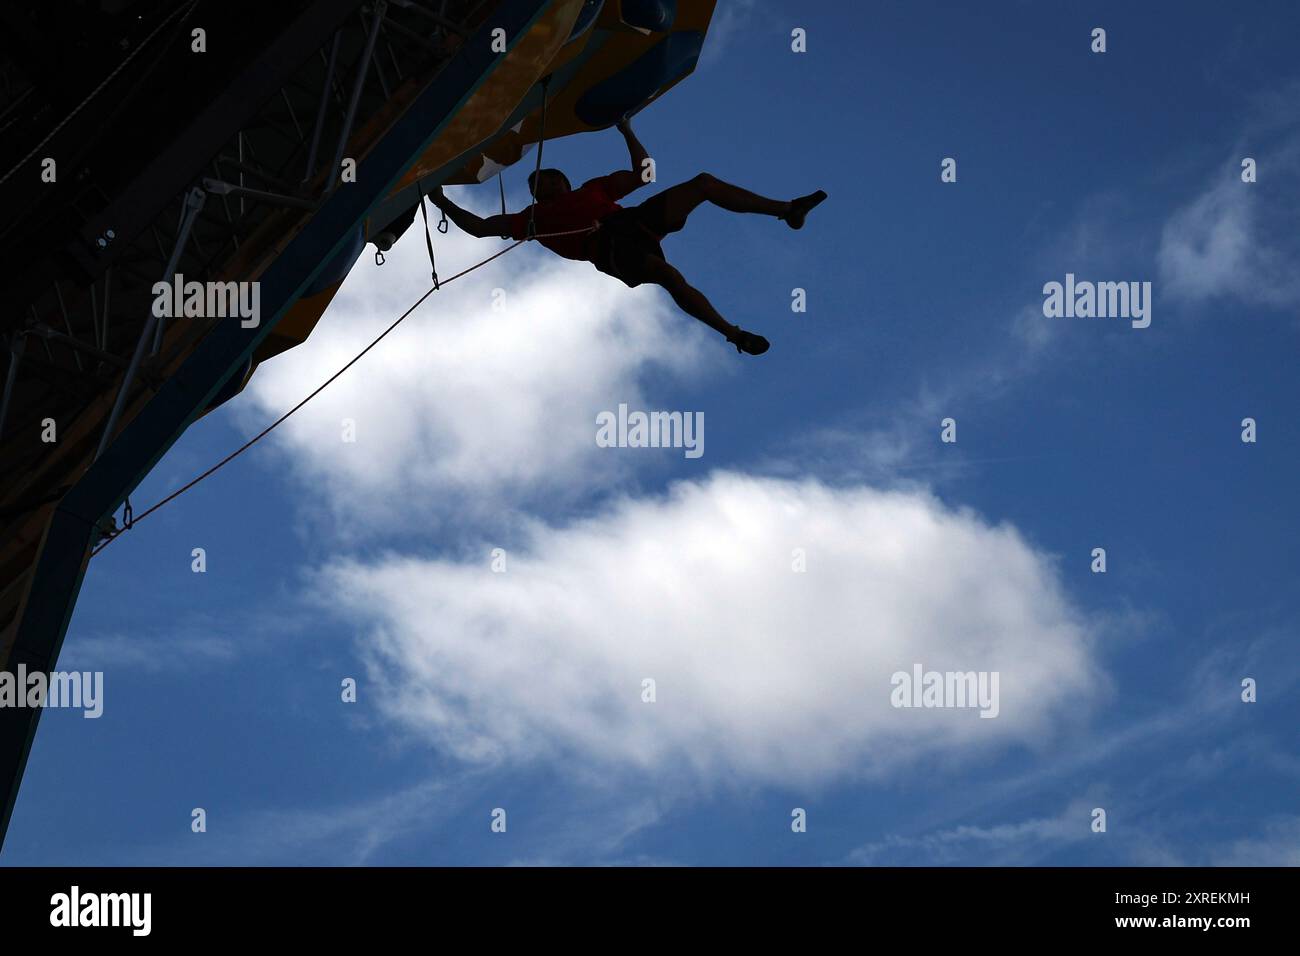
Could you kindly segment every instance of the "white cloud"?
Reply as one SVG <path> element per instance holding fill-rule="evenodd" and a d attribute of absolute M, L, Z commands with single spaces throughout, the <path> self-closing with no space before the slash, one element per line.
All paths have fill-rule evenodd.
<path fill-rule="evenodd" d="M 1300 193 L 1292 182 L 1300 165 L 1300 138 L 1294 137 L 1279 147 L 1254 154 L 1259 163 L 1259 183 L 1242 183 L 1236 161 L 1220 173 L 1215 183 L 1172 215 L 1164 227 L 1157 257 L 1162 282 L 1156 293 L 1166 292 L 1179 301 L 1196 301 L 1232 298 L 1251 304 L 1285 307 L 1300 303 L 1300 282 L 1294 264 L 1300 249 L 1294 234 L 1295 215 L 1300 209 Z M 1240 156 L 1256 152 L 1244 149 Z"/>
<path fill-rule="evenodd" d="M 230 807 L 222 813 L 221 840 L 167 839 L 113 850 L 103 858 L 132 865 L 173 866 L 282 865 L 364 866 L 412 860 L 434 865 L 459 865 L 473 849 L 475 830 L 481 840 L 489 834 L 490 810 L 502 800 L 502 786 L 471 771 L 422 781 L 370 795 L 362 793 L 329 800 L 317 798 L 307 803 L 253 808 Z M 511 819 L 509 848 L 499 863 L 516 866 L 607 865 L 672 865 L 670 860 L 627 853 L 627 845 L 663 819 L 664 808 L 651 799 L 607 792 L 598 781 L 586 780 L 559 802 L 530 806 L 523 813 L 528 823 L 517 828 Z M 64 859 L 64 865 L 101 865 L 94 855 Z"/>
<path fill-rule="evenodd" d="M 233 640 L 217 635 L 189 635 L 172 633 L 164 636 L 113 634 L 90 637 L 73 636 L 69 640 L 61 666 L 69 670 L 124 670 L 154 673 L 210 667 L 232 662 L 237 658 L 237 647 Z"/>
<path fill-rule="evenodd" d="M 480 560 L 465 562 L 394 557 L 333 563 L 319 577 L 319 594 L 359 622 L 374 691 L 386 713 L 465 761 L 484 763 L 568 757 L 583 766 L 634 769 L 711 784 L 726 780 L 794 784 L 885 772 L 927 755 L 970 757 L 987 745 L 1046 744 L 1058 719 L 1075 720 L 1099 684 L 1086 630 L 1059 587 L 1052 563 L 1006 526 L 991 527 L 969 512 L 952 511 L 928 495 L 723 474 L 677 485 L 665 499 L 625 500 L 599 516 L 562 528 L 534 524 L 526 547 L 510 554 L 505 574 L 490 571 L 486 546 Z M 918 662 L 934 670 L 995 670 L 1001 673 L 1001 715 L 981 720 L 973 710 L 901 710 L 889 706 L 890 676 Z M 657 681 L 657 703 L 641 702 L 642 679 Z M 807 573 L 791 571 L 793 548 L 807 551 Z"/>
<path fill-rule="evenodd" d="M 1300 866 L 1300 817 L 1274 819 L 1266 823 L 1258 836 L 1239 838 L 1214 853 L 1211 865 L 1222 866 Z"/>
<path fill-rule="evenodd" d="M 428 515 L 488 514 L 505 501 L 512 507 L 561 502 L 615 483 L 626 461 L 595 446 L 595 414 L 623 402 L 645 408 L 641 380 L 656 367 L 680 375 L 712 353 L 720 362 L 727 352 L 702 348 L 707 336 L 695 321 L 677 313 L 664 293 L 646 286 L 633 290 L 591 268 L 526 246 L 438 291 L 373 351 L 272 434 L 296 474 L 341 520 L 338 528 L 379 532 L 412 527 Z M 378 268 L 365 253 L 309 341 L 260 368 L 235 413 L 250 434 L 285 412 L 345 364 L 428 288 L 429 268 L 418 223 Z M 434 235 L 441 274 L 449 275 L 503 248 L 497 240 L 472 240 L 453 229 L 448 236 Z M 342 420 L 356 421 L 356 443 L 342 441 Z M 504 290 L 504 309 L 493 311 L 494 290 Z"/>
<path fill-rule="evenodd" d="M 700 69 L 706 69 L 718 62 L 737 35 L 747 27 L 756 6 L 756 0 L 730 0 L 715 7 L 700 59 Z"/>
<path fill-rule="evenodd" d="M 1248 292 L 1247 262 L 1254 246 L 1252 197 L 1241 184 L 1229 180 L 1204 193 L 1175 213 L 1163 230 L 1158 258 L 1163 284 L 1176 298 L 1199 299 L 1229 293 Z"/>
<path fill-rule="evenodd" d="M 1240 822 L 1249 826 L 1250 830 L 1235 837 L 1217 837 L 1206 832 L 1212 825 L 1202 819 L 1176 816 L 1172 826 L 1157 819 L 1145 821 L 1142 832 L 1132 837 L 1124 864 L 1140 866 L 1215 867 L 1300 867 L 1300 816 L 1273 816 L 1261 821 L 1257 816 Z"/>
<path fill-rule="evenodd" d="M 1031 865 L 1046 855 L 1067 845 L 1080 842 L 1091 836 L 1091 802 L 1074 801 L 1059 815 L 985 827 L 964 825 L 914 836 L 892 835 L 854 850 L 849 856 L 850 862 L 869 865 Z"/>
<path fill-rule="evenodd" d="M 432 826 L 463 817 L 467 793 L 471 792 L 472 775 L 447 780 L 427 781 L 377 796 L 320 806 L 297 806 L 243 811 L 224 818 L 221 839 L 208 840 L 190 837 L 148 845 L 135 844 L 123 851 L 132 865 L 196 866 L 261 865 L 365 865 L 396 841 L 407 843 L 418 833 L 423 844 Z M 431 848 L 435 861 L 441 851 L 436 842 Z M 75 865 L 96 864 L 93 859 L 75 861 Z"/>
<path fill-rule="evenodd" d="M 599 865 L 635 865 L 640 866 L 673 865 L 670 860 L 627 853 L 627 845 L 646 831 L 662 823 L 667 809 L 654 800 L 621 792 L 615 794 L 607 792 L 597 780 L 582 781 L 566 799 L 533 812 L 529 844 L 524 854 L 509 862 L 515 866 Z"/>

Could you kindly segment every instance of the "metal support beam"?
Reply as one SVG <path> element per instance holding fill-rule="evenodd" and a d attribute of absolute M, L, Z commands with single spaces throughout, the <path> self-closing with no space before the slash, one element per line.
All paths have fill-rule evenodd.
<path fill-rule="evenodd" d="M 96 452 L 96 460 L 100 457 L 110 442 L 152 335 L 157 328 L 159 334 L 154 345 L 155 353 L 161 334 L 161 321 L 151 309 L 116 397 Z M 174 274 L 195 217 L 203 205 L 205 196 L 202 191 L 196 188 L 191 190 L 185 201 L 185 212 L 181 221 L 178 237 L 163 275 L 163 281 L 171 280 Z"/>
<path fill-rule="evenodd" d="M 399 22 L 392 19 L 385 19 L 385 27 L 394 30 L 432 54 L 437 55 L 442 51 L 427 37 Z"/>
<path fill-rule="evenodd" d="M 14 386 L 25 345 L 24 338 L 20 335 L 16 335 L 10 345 L 10 360 L 4 388 L 2 401 L 0 401 L 0 438 L 3 438 L 3 432 Z"/>
<path fill-rule="evenodd" d="M 463 25 L 439 13 L 430 10 L 414 0 L 393 0 L 394 3 L 404 9 L 418 13 L 438 26 L 443 28 L 462 37 L 468 36 L 469 32 Z"/>
<path fill-rule="evenodd" d="M 346 111 L 343 127 L 337 145 L 325 192 L 327 196 L 334 191 L 339 182 L 339 170 L 345 149 L 350 138 L 356 111 L 373 56 L 373 52 L 386 6 L 385 0 L 378 0 L 364 50 L 359 61 L 357 73 Z"/>
<path fill-rule="evenodd" d="M 54 287 L 64 324 L 71 341 L 77 342 L 58 282 L 56 280 Z M 95 312 L 93 298 L 92 301 L 93 341 L 98 342 L 99 338 L 99 324 L 98 317 Z M 79 355 L 77 358 L 77 364 L 79 372 L 83 370 Z"/>
<path fill-rule="evenodd" d="M 213 165 L 219 170 L 219 175 L 223 174 L 225 166 L 232 166 L 241 172 L 240 186 L 248 185 L 241 175 L 246 173 L 254 177 L 262 185 L 284 190 L 288 189 L 288 184 L 257 164 L 256 159 L 251 157 L 251 143 L 249 144 L 250 158 L 241 162 L 224 154 L 219 155 L 214 161 Z"/>
<path fill-rule="evenodd" d="M 100 324 L 100 349 L 107 349 L 112 281 L 113 268 L 110 266 L 105 269 L 104 288 L 104 302 L 102 320 Z"/>
<path fill-rule="evenodd" d="M 43 323 L 24 331 L 23 335 L 35 335 L 47 340 L 59 342 L 67 345 L 78 352 L 83 352 L 109 364 L 121 367 L 127 366 L 127 361 L 118 356 L 86 343 L 72 336 L 65 335 Z"/>
<path fill-rule="evenodd" d="M 76 347 L 81 344 L 75 337 L 70 324 L 67 324 L 67 335 L 58 337 L 59 340 L 72 345 L 74 349 L 73 356 L 78 372 L 83 372 L 85 371 L 81 356 Z M 47 340 L 53 336 L 46 335 Z"/>
<path fill-rule="evenodd" d="M 302 182 L 307 183 L 314 174 L 317 154 L 337 62 L 337 57 L 342 35 L 341 30 L 334 34 L 324 82 L 321 88 L 321 93 L 304 175 Z"/>
<path fill-rule="evenodd" d="M 305 137 L 285 88 L 282 88 L 280 92 L 281 98 L 285 105 L 298 138 L 300 142 L 305 141 Z"/>
<path fill-rule="evenodd" d="M 204 189 L 209 193 L 223 196 L 228 195 L 256 200 L 273 204 L 313 210 L 319 204 L 314 201 L 232 184 L 219 180 L 204 177 L 202 181 Z"/>
<path fill-rule="evenodd" d="M 377 43 L 370 45 L 371 53 L 371 59 L 375 72 L 376 77 L 379 83 L 385 99 L 391 98 L 391 91 L 384 73 L 379 55 L 375 49 Z M 381 14 L 375 26 L 378 32 L 376 36 L 376 42 L 383 31 L 383 17 Z"/>
<path fill-rule="evenodd" d="M 194 225 L 202 211 L 206 201 L 206 192 L 199 188 L 192 188 L 186 196 L 183 217 L 171 256 L 162 276 L 162 281 L 172 281 L 175 275 Z M 142 337 L 148 337 L 148 324 L 152 324 L 154 334 L 150 354 L 155 355 L 160 351 L 165 325 L 165 318 L 156 316 L 151 309 L 150 318 Z M 101 449 L 111 434 L 112 421 L 101 441 Z M 201 255 L 205 255 L 196 235 L 195 241 Z M 124 381 L 124 390 L 128 384 Z"/>

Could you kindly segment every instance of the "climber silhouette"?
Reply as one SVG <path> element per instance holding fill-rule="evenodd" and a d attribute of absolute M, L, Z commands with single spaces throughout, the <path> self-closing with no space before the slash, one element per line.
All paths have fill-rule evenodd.
<path fill-rule="evenodd" d="M 438 188 L 429 197 L 460 229 L 478 238 L 493 236 L 526 239 L 531 221 L 541 244 L 565 258 L 592 262 L 597 269 L 634 287 L 646 282 L 664 287 L 683 311 L 715 329 L 742 352 L 758 355 L 768 351 L 769 341 L 725 320 L 701 292 L 692 286 L 666 258 L 659 242 L 666 236 L 683 228 L 691 212 L 705 200 L 732 212 L 766 214 L 781 220 L 794 229 L 802 228 L 807 213 L 827 197 L 821 190 L 789 202 L 766 198 L 703 173 L 659 193 L 637 206 L 624 208 L 617 201 L 645 184 L 640 172 L 648 155 L 625 119 L 616 125 L 628 145 L 632 168 L 590 180 L 575 190 L 559 169 L 540 169 L 527 178 L 536 205 L 517 213 L 479 217 L 457 206 Z M 596 224 L 596 230 L 558 237 L 545 234 L 582 230 Z"/>

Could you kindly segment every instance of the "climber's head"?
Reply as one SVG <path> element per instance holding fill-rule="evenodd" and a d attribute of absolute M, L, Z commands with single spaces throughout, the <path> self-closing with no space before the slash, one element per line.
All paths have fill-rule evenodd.
<path fill-rule="evenodd" d="M 528 183 L 533 195 L 538 202 L 545 201 L 556 198 L 572 191 L 571 185 L 564 173 L 557 169 L 547 168 L 529 174 Z"/>

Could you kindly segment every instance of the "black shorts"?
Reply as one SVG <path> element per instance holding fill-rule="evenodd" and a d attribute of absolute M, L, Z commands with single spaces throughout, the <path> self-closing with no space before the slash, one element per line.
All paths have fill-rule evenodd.
<path fill-rule="evenodd" d="M 646 281 L 642 266 L 647 256 L 661 260 L 665 258 L 660 242 L 661 236 L 654 228 L 653 207 L 648 210 L 643 208 L 643 206 L 620 209 L 601 219 L 593 238 L 593 262 L 598 270 L 617 278 L 630 287 L 636 287 Z"/>

